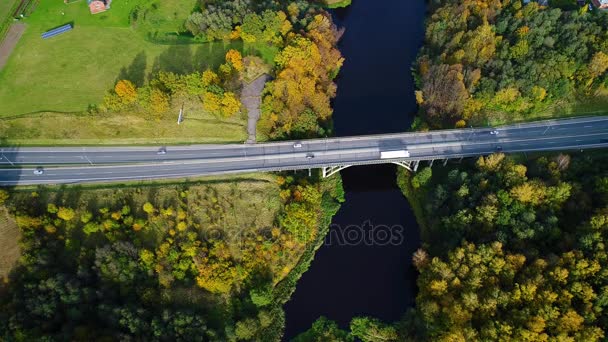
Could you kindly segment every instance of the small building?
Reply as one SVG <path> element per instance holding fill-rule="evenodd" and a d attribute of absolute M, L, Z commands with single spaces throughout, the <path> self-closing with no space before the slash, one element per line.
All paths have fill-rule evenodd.
<path fill-rule="evenodd" d="M 88 4 L 91 14 L 95 14 L 99 13 L 104 12 L 109 9 L 110 9 L 110 5 L 112 0 L 87 0 Z"/>
<path fill-rule="evenodd" d="M 608 0 L 592 0 L 592 2 L 595 6 L 596 7 L 602 10 L 607 10 L 608 8 Z"/>

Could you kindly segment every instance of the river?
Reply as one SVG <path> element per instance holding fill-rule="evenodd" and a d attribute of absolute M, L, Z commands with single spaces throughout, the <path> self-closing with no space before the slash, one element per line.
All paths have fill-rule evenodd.
<path fill-rule="evenodd" d="M 309 270 L 302 276 L 290 301 L 285 305 L 286 317 L 286 340 L 310 328 L 311 324 L 321 315 L 337 322 L 343 328 L 347 328 L 351 318 L 360 315 L 370 315 L 389 322 L 399 320 L 408 307 L 413 306 L 416 292 L 415 283 L 416 272 L 411 265 L 411 255 L 420 245 L 419 229 L 408 202 L 396 186 L 395 165 L 350 167 L 341 172 L 346 192 L 346 201 L 333 219 L 330 232 L 324 244 L 317 252 Z M 338 47 L 346 59 L 337 80 L 338 92 L 333 104 L 335 136 L 399 132 L 407 130 L 417 109 L 414 96 L 414 86 L 410 68 L 423 41 L 425 6 L 424 0 L 354 0 L 351 6 L 333 11 L 335 23 L 347 29 Z"/>

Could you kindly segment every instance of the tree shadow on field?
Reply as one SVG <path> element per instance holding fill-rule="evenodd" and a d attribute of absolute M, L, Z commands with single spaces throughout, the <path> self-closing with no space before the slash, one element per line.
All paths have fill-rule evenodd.
<path fill-rule="evenodd" d="M 193 57 L 193 65 L 196 70 L 201 71 L 211 68 L 216 68 L 225 61 L 225 52 L 230 49 L 235 49 L 241 51 L 243 50 L 243 44 L 242 40 L 237 42 L 232 42 L 224 44 L 219 43 L 207 44 L 202 44 L 197 47 Z"/>
<path fill-rule="evenodd" d="M 192 51 L 190 45 L 174 45 L 170 47 L 156 58 L 152 68 L 152 75 L 154 75 L 161 71 L 171 72 L 179 74 L 186 74 L 194 71 Z"/>
<path fill-rule="evenodd" d="M 128 67 L 123 67 L 120 72 L 118 78 L 115 83 L 121 80 L 128 80 L 132 82 L 138 87 L 144 86 L 145 78 L 146 74 L 145 73 L 147 65 L 147 56 L 144 50 L 143 52 L 138 53 Z"/>

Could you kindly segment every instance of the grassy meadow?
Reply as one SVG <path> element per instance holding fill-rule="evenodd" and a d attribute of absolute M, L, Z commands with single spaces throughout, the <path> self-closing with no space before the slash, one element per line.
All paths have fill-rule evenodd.
<path fill-rule="evenodd" d="M 218 66 L 223 62 L 226 51 L 232 48 L 257 54 L 267 61 L 273 61 L 276 49 L 267 46 L 245 45 L 241 42 L 225 42 L 201 43 L 185 36 L 171 44 L 159 44 L 163 36 L 176 37 L 183 30 L 183 21 L 196 6 L 196 0 L 167 0 L 152 6 L 144 0 L 116 0 L 109 11 L 91 16 L 85 0 L 65 5 L 62 0 L 42 0 L 31 17 L 24 19 L 27 29 L 0 75 L 0 137 L 6 143 L 25 145 L 88 144 L 226 142 L 243 141 L 246 137 L 245 128 L 246 120 L 242 117 L 227 119 L 219 118 L 203 113 L 200 103 L 185 103 L 190 110 L 184 123 L 178 127 L 175 123 L 178 110 L 184 103 L 173 103 L 170 115 L 158 122 L 150 122 L 129 113 L 120 113 L 100 115 L 86 115 L 89 106 L 101 103 L 105 94 L 120 79 L 128 79 L 140 86 L 157 71 L 169 71 L 177 73 L 188 73 Z M 73 31 L 45 40 L 40 38 L 42 32 L 71 22 L 74 26 Z M 130 22 L 131 13 L 144 13 L 146 18 Z"/>
<path fill-rule="evenodd" d="M 12 13 L 10 13 L 12 8 L 17 1 L 18 0 L 2 0 L 4 1 L 0 1 L 0 22 L 4 22 Z"/>
<path fill-rule="evenodd" d="M 197 232 L 204 235 L 205 231 L 214 230 L 220 231 L 226 236 L 227 247 L 236 255 L 240 254 L 241 237 L 259 230 L 272 227 L 282 206 L 279 195 L 279 187 L 275 176 L 267 174 L 248 174 L 235 176 L 204 177 L 199 180 L 163 183 L 145 182 L 137 182 L 124 186 L 109 185 L 77 186 L 25 187 L 12 190 L 8 204 L 19 208 L 36 198 L 42 199 L 42 203 L 55 203 L 75 209 L 79 213 L 85 211 L 97 213 L 103 208 L 119 208 L 126 204 L 130 206 L 136 215 L 141 215 L 143 204 L 150 201 L 156 208 L 184 208 L 191 220 L 201 227 Z M 21 254 L 18 243 L 21 234 L 12 215 L 0 204 L 0 282 L 6 276 Z M 166 234 L 171 226 L 171 217 L 160 216 L 161 220 L 152 226 L 145 233 L 143 240 L 155 240 Z M 285 256 L 291 265 L 297 263 L 299 256 L 295 250 L 293 255 Z M 75 239 L 83 239 L 81 230 L 74 230 Z"/>
<path fill-rule="evenodd" d="M 14 264 L 16 263 L 20 255 L 20 251 L 18 242 L 21 236 L 21 233 L 12 215 L 4 207 L 0 207 L 0 282 L 4 282 Z"/>

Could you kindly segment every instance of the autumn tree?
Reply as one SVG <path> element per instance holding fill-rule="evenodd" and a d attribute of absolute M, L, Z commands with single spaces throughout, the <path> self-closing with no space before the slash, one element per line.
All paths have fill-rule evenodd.
<path fill-rule="evenodd" d="M 127 80 L 119 80 L 115 86 L 114 91 L 125 104 L 130 104 L 134 103 L 137 99 L 137 90 L 135 86 L 131 81 Z"/>
<path fill-rule="evenodd" d="M 65 221 L 70 221 L 75 217 L 75 213 L 73 209 L 64 207 L 60 207 L 57 212 L 57 217 Z"/>
<path fill-rule="evenodd" d="M 169 107 L 169 96 L 160 90 L 155 88 L 153 88 L 150 97 L 150 108 L 155 112 L 153 113 L 159 114 L 163 113 L 167 111 Z"/>
<path fill-rule="evenodd" d="M 464 78 L 461 65 L 444 65 L 432 66 L 424 77 L 422 93 L 424 98 L 423 108 L 425 109 L 426 119 L 435 126 L 440 126 L 444 118 L 448 118 L 452 121 L 456 121 L 461 118 L 466 100 L 469 95 L 464 83 Z"/>
<path fill-rule="evenodd" d="M 608 55 L 601 51 L 595 53 L 591 59 L 588 65 L 588 70 L 591 77 L 594 78 L 601 76 L 608 68 Z"/>
<path fill-rule="evenodd" d="M 226 54 L 226 62 L 230 64 L 233 68 L 239 72 L 243 70 L 243 59 L 241 54 L 238 50 L 230 49 Z"/>
<path fill-rule="evenodd" d="M 329 118 L 332 112 L 330 104 L 330 99 L 335 96 L 336 87 L 332 80 L 335 73 L 342 65 L 343 59 L 335 45 L 341 34 L 331 22 L 327 14 L 317 14 L 307 27 L 307 33 L 303 36 L 297 34 L 277 56 L 275 60 L 279 69 L 275 80 L 267 83 L 263 100 L 262 114 L 259 126 L 262 133 L 274 138 L 291 135 L 296 127 L 307 127 L 303 132 L 316 135 L 322 133 L 321 127 Z M 311 115 L 303 115 L 314 113 L 317 121 L 316 125 L 317 129 L 310 129 Z"/>

